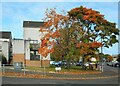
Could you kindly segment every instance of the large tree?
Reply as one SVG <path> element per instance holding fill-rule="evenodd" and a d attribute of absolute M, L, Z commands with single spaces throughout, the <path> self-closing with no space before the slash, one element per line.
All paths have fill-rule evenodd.
<path fill-rule="evenodd" d="M 83 55 L 90 54 L 95 54 L 95 52 L 98 51 L 99 46 L 100 47 L 105 47 L 109 48 L 111 46 L 115 43 L 118 42 L 117 37 L 118 34 L 119 36 L 119 31 L 116 27 L 116 24 L 108 21 L 104 18 L 104 15 L 100 14 L 100 12 L 80 6 L 81 7 L 75 8 L 73 9 L 68 12 L 69 17 L 70 19 L 68 20 L 73 21 L 74 21 L 73 24 L 75 24 L 75 28 L 81 29 L 81 30 L 78 35 L 78 37 L 80 41 L 79 48 L 81 48 L 80 52 L 82 53 L 83 51 Z M 82 27 L 83 28 L 78 28 L 78 27 Z M 91 46 L 92 44 L 93 46 L 93 47 Z M 101 52 L 102 54 L 102 49 Z M 94 46 L 95 45 L 97 46 Z"/>
<path fill-rule="evenodd" d="M 100 14 L 100 12 L 90 9 L 86 8 L 82 6 L 81 6 L 77 8 L 75 8 L 73 9 L 68 12 L 68 14 L 70 18 L 70 20 L 75 22 L 76 25 L 77 23 L 76 28 L 77 28 L 81 26 L 83 28 L 78 28 L 81 29 L 82 33 L 79 33 L 80 41 L 87 43 L 90 42 L 101 42 L 103 46 L 103 47 L 107 47 L 108 48 L 114 44 L 114 43 L 118 42 L 116 35 L 119 35 L 119 31 L 116 27 L 116 24 L 108 21 L 104 18 L 104 15 Z"/>
<path fill-rule="evenodd" d="M 99 47 L 106 47 L 108 48 L 118 41 L 117 39 L 117 35 L 119 35 L 119 31 L 116 27 L 116 24 L 108 21 L 104 18 L 104 15 L 100 14 L 100 12 L 80 6 L 80 7 L 72 9 L 73 10 L 68 11 L 67 15 L 59 14 L 53 9 L 49 10 L 46 11 L 45 23 L 45 27 L 48 32 L 47 36 L 44 37 L 44 40 L 49 40 L 54 39 L 54 43 L 51 44 L 54 44 L 54 49 L 53 47 L 51 48 L 55 50 L 53 54 L 58 57 L 63 58 L 63 57 L 67 58 L 67 59 L 69 63 L 71 59 L 77 56 L 78 53 L 75 52 L 79 51 L 79 55 L 80 54 L 85 57 L 85 56 L 90 55 L 95 55 L 98 50 Z M 41 49 L 45 47 L 45 44 L 42 45 L 44 46 L 39 49 L 43 52 L 46 50 Z M 41 31 L 43 30 L 42 28 Z M 47 47 L 46 49 L 48 49 Z"/>
<path fill-rule="evenodd" d="M 50 10 L 50 12 L 47 8 L 45 19 L 44 17 L 44 27 L 41 27 L 39 31 L 40 31 L 41 35 L 43 35 L 43 37 L 41 37 L 40 42 L 41 40 L 40 49 L 39 47 L 39 52 L 43 57 L 47 57 L 48 54 L 54 52 L 54 46 L 53 48 L 54 44 L 55 42 L 56 44 L 56 39 L 60 36 L 59 31 L 60 28 L 58 26 L 59 20 L 60 20 L 64 17 L 56 13 L 57 12 L 53 9 Z"/>

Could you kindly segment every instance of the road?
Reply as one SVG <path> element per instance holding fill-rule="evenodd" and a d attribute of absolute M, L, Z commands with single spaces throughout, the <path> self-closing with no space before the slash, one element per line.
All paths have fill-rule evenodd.
<path fill-rule="evenodd" d="M 13 78 L 3 77 L 3 82 L 1 83 L 6 84 L 118 84 L 118 78 L 114 78 L 102 79 L 88 80 L 64 80 L 50 79 L 31 79 L 25 78 L 27 79 L 23 78 Z"/>
<path fill-rule="evenodd" d="M 93 79 L 85 80 L 66 80 L 52 79 L 39 79 L 25 78 L 14 78 L 10 77 L 12 78 L 8 77 L 3 77 L 2 79 L 2 83 L 5 84 L 118 84 L 118 78 L 109 78 L 97 79 L 91 80 Z M 117 68 L 108 66 L 104 66 L 104 71 L 103 69 L 104 74 L 118 74 L 120 69 L 120 68 Z"/>

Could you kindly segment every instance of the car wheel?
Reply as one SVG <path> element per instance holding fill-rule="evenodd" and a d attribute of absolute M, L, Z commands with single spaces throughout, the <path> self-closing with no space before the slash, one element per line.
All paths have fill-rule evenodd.
<path fill-rule="evenodd" d="M 119 67 L 120 65 L 119 64 L 114 65 L 117 67 Z"/>
<path fill-rule="evenodd" d="M 114 67 L 113 63 L 112 66 L 113 67 Z"/>

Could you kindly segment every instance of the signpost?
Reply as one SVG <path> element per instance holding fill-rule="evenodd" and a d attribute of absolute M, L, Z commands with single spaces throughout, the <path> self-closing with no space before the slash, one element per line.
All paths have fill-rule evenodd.
<path fill-rule="evenodd" d="M 14 62 L 14 69 L 18 71 L 21 71 L 22 69 L 22 62 Z"/>

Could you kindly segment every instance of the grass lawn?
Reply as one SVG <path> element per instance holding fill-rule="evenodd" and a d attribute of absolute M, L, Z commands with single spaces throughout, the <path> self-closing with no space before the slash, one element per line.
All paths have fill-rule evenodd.
<path fill-rule="evenodd" d="M 95 71 L 97 72 L 96 70 L 82 70 L 82 67 L 81 66 L 71 66 L 70 70 L 66 69 L 64 67 L 61 67 L 61 72 L 95 72 Z M 45 70 L 46 72 L 49 72 L 52 71 L 52 72 L 55 72 L 55 66 L 45 67 L 45 68 L 44 67 L 26 67 L 26 69 L 28 69 L 28 70 L 34 70 L 34 71 L 44 71 Z M 98 72 L 99 72 L 99 71 Z"/>
<path fill-rule="evenodd" d="M 76 71 L 81 70 L 81 66 L 71 66 L 70 70 L 66 69 L 63 67 L 61 67 L 62 70 L 60 71 Z M 33 67 L 27 66 L 26 69 L 31 70 L 35 70 L 40 71 L 44 69 L 44 67 Z M 49 67 L 45 67 L 46 71 L 55 71 L 55 66 L 51 66 Z"/>

